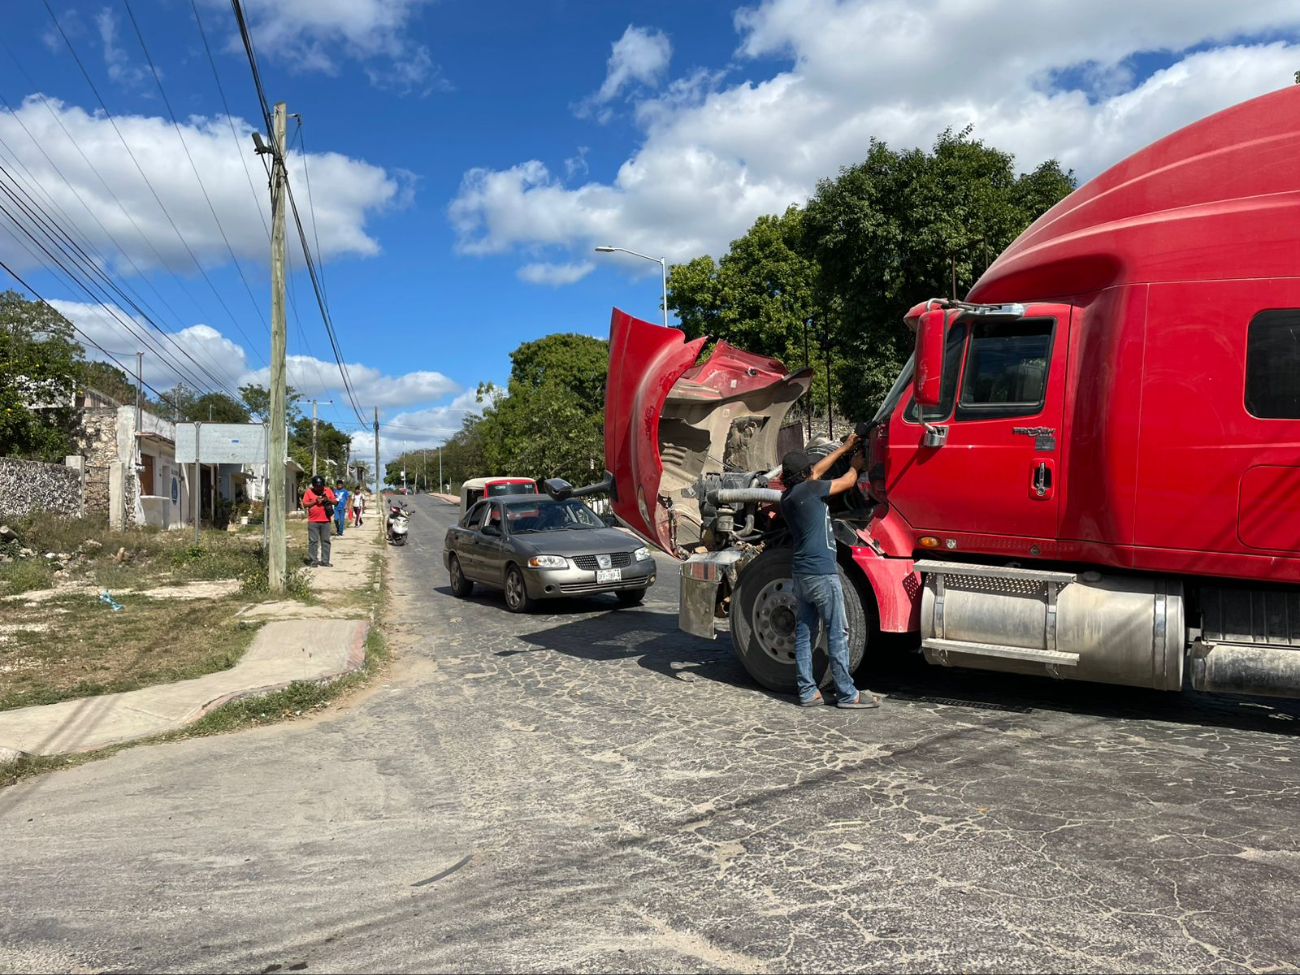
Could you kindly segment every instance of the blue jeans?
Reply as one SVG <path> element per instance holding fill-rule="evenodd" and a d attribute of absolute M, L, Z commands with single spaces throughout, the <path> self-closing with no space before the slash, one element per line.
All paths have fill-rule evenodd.
<path fill-rule="evenodd" d="M 838 575 L 795 575 L 793 580 L 797 606 L 795 646 L 798 693 L 801 700 L 810 700 L 819 690 L 812 669 L 812 644 L 819 622 L 825 626 L 828 636 L 828 651 L 837 700 L 855 701 L 858 691 L 848 670 L 847 623 L 842 586 Z"/>
<path fill-rule="evenodd" d="M 346 521 L 346 515 L 344 506 L 338 506 L 334 517 L 336 529 L 336 534 L 340 536 L 343 534 Z"/>

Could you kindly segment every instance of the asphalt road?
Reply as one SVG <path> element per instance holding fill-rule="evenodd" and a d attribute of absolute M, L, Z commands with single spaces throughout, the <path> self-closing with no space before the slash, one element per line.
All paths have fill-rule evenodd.
<path fill-rule="evenodd" d="M 802 710 L 751 685 L 726 646 L 686 637 L 675 629 L 675 574 L 668 563 L 644 607 L 619 610 L 611 597 L 548 606 L 529 618 L 508 614 L 499 593 L 451 598 L 440 559 L 442 533 L 455 508 L 415 497 L 411 545 L 393 553 L 394 635 L 404 654 L 387 679 L 347 708 L 323 718 L 217 738 L 140 749 L 0 792 L 0 971 L 829 971 L 1294 971 L 1300 961 L 1300 704 L 1235 701 L 945 671 L 872 658 L 866 683 L 891 695 L 880 712 Z"/>

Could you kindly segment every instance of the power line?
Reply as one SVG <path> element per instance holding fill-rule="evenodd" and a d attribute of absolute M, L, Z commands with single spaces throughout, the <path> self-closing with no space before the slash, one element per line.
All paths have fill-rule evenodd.
<path fill-rule="evenodd" d="M 48 0 L 42 0 L 58 32 L 104 112 L 107 118 L 148 189 L 167 219 L 179 241 L 238 331 L 248 344 L 249 350 L 263 362 L 254 344 L 244 331 L 218 291 L 207 272 L 194 254 L 139 162 L 134 152 L 122 134 L 113 115 L 109 109 L 51 7 Z"/>
<path fill-rule="evenodd" d="M 203 389 L 203 383 L 196 381 L 176 360 L 172 359 L 155 343 L 151 345 L 146 333 L 138 332 L 129 321 L 120 315 L 111 303 L 106 303 L 100 295 L 108 296 L 101 286 L 96 285 L 100 291 L 99 295 L 81 278 L 48 249 L 30 230 L 19 221 L 7 207 L 0 203 L 0 212 L 9 219 L 10 223 L 28 237 L 64 275 L 73 285 L 86 293 L 93 303 L 101 307 L 122 326 L 127 333 L 144 344 L 181 378 L 187 380 L 198 389 Z M 177 344 L 176 348 L 220 389 L 229 395 L 230 391 L 214 376 L 197 363 L 184 349 Z M 16 202 L 32 222 L 40 229 L 40 220 L 32 216 L 31 211 L 21 203 L 7 187 L 0 183 L 0 190 Z M 64 245 L 45 229 L 41 230 L 75 266 L 81 267 L 78 259 L 70 253 Z M 20 244 L 24 247 L 37 263 L 45 263 L 6 225 L 5 229 Z M 168 334 L 159 329 L 164 336 Z M 47 269 L 52 270 L 47 263 Z"/>
<path fill-rule="evenodd" d="M 366 421 L 358 403 L 324 296 L 291 186 L 287 178 L 287 160 L 273 147 L 274 164 L 285 168 L 284 188 L 292 209 L 308 271 L 327 332 L 332 350 L 350 403 L 360 422 L 364 425 Z M 232 8 L 250 67 L 268 135 L 274 130 L 269 105 L 258 67 L 255 49 L 240 0 L 231 0 Z"/>
<path fill-rule="evenodd" d="M 129 370 L 118 360 L 75 324 L 63 316 L 38 292 L 2 260 L 0 260 L 0 267 L 4 270 L 27 291 L 35 295 L 39 301 L 69 323 L 75 331 L 79 334 L 90 344 L 106 356 L 125 373 L 129 374 Z M 141 384 L 152 392 L 157 397 L 161 398 L 165 395 L 141 379 Z"/>
<path fill-rule="evenodd" d="M 305 134 L 302 116 L 297 115 L 298 133 L 302 150 L 302 158 L 305 178 L 308 194 L 309 206 L 317 255 L 321 258 L 321 287 L 328 303 L 328 294 L 325 280 L 323 251 L 320 244 L 318 230 L 319 226 L 314 208 L 308 165 L 308 151 L 305 146 Z"/>
<path fill-rule="evenodd" d="M 129 0 L 122 0 L 125 6 L 157 87 L 165 105 L 188 161 L 225 245 L 258 316 L 269 333 L 269 325 L 254 295 L 243 268 L 231 245 L 187 144 L 180 126 L 143 37 Z"/>
<path fill-rule="evenodd" d="M 203 26 L 196 0 L 191 0 L 191 5 L 211 70 L 225 110 L 227 120 L 236 149 L 243 166 L 251 193 L 255 201 L 257 210 L 268 239 L 270 239 L 270 230 L 261 206 L 262 197 L 258 196 L 248 165 L 247 154 L 243 149 L 234 125 L 233 117 L 208 40 L 206 32 Z"/>
<path fill-rule="evenodd" d="M 95 176 L 144 244 L 150 249 L 160 265 L 175 281 L 203 318 L 205 313 L 187 284 L 173 272 L 157 248 L 140 227 L 132 213 L 124 205 L 95 165 L 87 156 L 43 94 L 38 91 L 35 95 L 88 168 Z M 179 323 L 183 318 L 144 273 L 114 234 L 107 229 L 72 181 L 64 173 L 6 99 L 0 93 L 0 99 L 53 170 L 70 190 L 94 222 L 142 280 L 146 283 Z M 29 85 L 36 87 L 22 65 L 0 37 L 0 42 Z M 110 263 L 82 235 L 88 246 L 106 267 Z M 15 159 L 21 160 L 15 152 Z M 76 223 L 68 218 L 71 225 Z"/>

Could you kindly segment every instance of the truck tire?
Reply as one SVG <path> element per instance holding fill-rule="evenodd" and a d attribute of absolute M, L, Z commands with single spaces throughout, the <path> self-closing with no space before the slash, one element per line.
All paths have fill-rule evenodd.
<path fill-rule="evenodd" d="M 730 625 L 733 651 L 752 678 L 769 690 L 792 694 L 797 693 L 794 647 L 796 602 L 793 594 L 792 551 L 788 546 L 767 550 L 742 570 L 731 600 Z M 854 672 L 862 662 L 870 630 L 869 610 L 859 590 L 841 567 L 836 566 L 844 594 L 848 633 L 849 671 Z M 820 686 L 828 686 L 831 682 L 825 635 L 820 629 L 813 656 L 813 670 Z"/>

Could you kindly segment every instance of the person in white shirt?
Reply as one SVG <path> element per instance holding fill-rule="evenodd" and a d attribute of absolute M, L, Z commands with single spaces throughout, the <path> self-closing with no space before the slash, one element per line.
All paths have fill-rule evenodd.
<path fill-rule="evenodd" d="M 365 507 L 365 499 L 363 494 L 358 490 L 352 497 L 352 502 L 354 521 L 354 526 L 361 526 Z"/>

